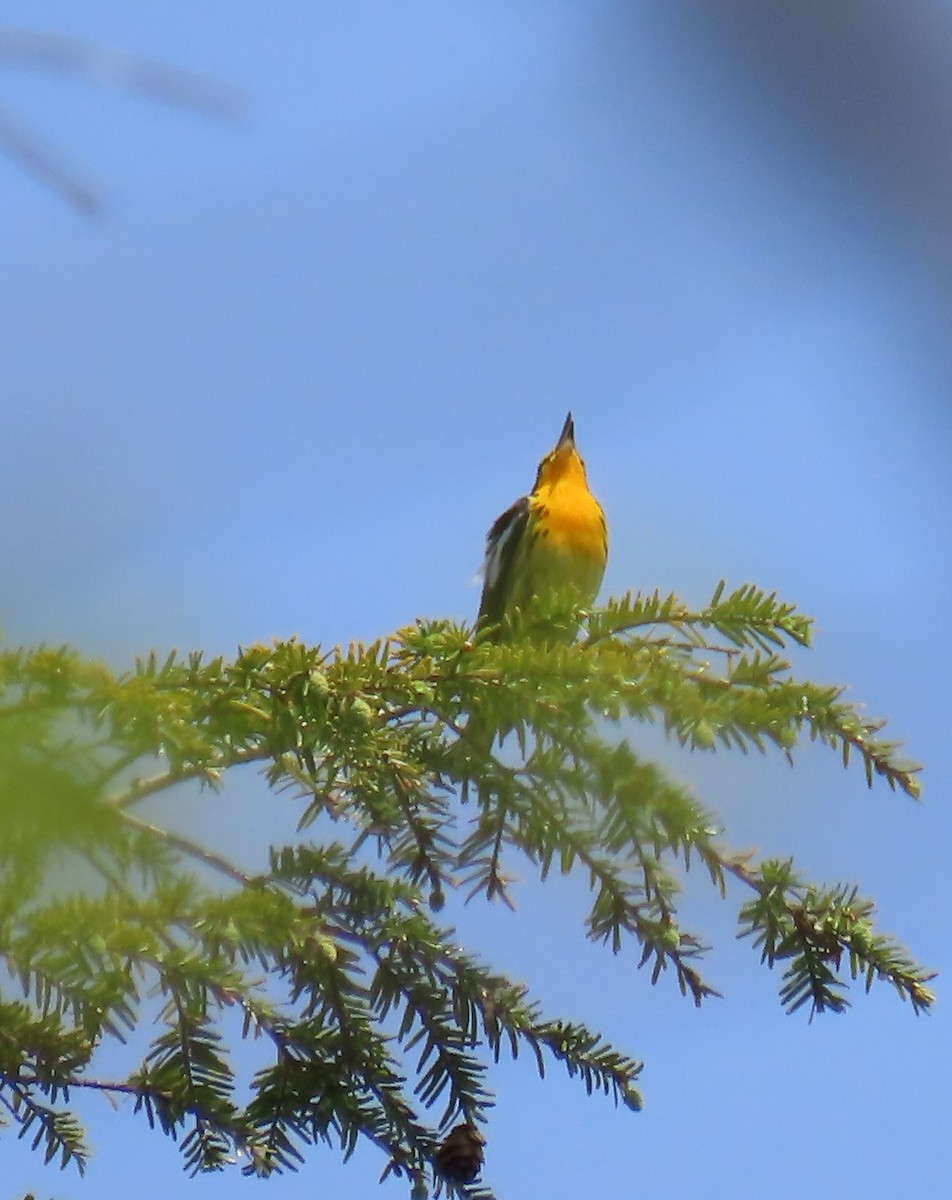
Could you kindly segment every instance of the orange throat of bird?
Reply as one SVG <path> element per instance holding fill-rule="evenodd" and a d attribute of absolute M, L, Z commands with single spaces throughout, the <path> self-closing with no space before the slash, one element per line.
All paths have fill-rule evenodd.
<path fill-rule="evenodd" d="M 574 455 L 575 461 L 537 488 L 533 498 L 547 513 L 545 525 L 547 549 L 557 553 L 589 559 L 594 564 L 604 565 L 607 552 L 607 533 L 603 511 L 588 489 L 583 468 Z"/>

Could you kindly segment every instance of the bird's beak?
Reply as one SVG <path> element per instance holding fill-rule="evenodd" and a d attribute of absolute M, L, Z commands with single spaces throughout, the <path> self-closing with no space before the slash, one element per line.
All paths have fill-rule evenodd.
<path fill-rule="evenodd" d="M 569 412 L 564 423 L 556 448 L 557 451 L 569 447 L 574 447 L 574 423 L 572 413 Z"/>

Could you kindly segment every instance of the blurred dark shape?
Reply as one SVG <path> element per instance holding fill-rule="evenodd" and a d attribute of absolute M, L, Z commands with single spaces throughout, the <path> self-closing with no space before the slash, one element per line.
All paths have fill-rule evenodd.
<path fill-rule="evenodd" d="M 472 1183 L 479 1174 L 483 1163 L 485 1139 L 472 1124 L 457 1124 L 442 1143 L 435 1156 L 435 1164 L 439 1172 L 448 1180 L 458 1183 Z"/>
<path fill-rule="evenodd" d="M 901 240 L 918 242 L 925 251 L 924 260 L 947 305 L 952 303 L 952 221 L 952 9 L 920 0 L 800 0 L 723 0 L 715 4 L 690 0 L 666 10 L 669 20 L 689 16 L 696 29 L 700 27 L 732 76 L 758 89 L 778 116 L 786 117 L 792 138 L 805 136 L 825 153 L 826 165 L 859 208 L 879 210 L 895 226 Z"/>
<path fill-rule="evenodd" d="M 97 84 L 116 87 L 125 91 L 185 107 L 222 120 L 238 120 L 244 112 L 247 97 L 241 90 L 199 74 L 125 52 L 106 49 L 65 35 L 24 30 L 0 29 L 0 63 L 12 63 L 78 77 Z"/>
<path fill-rule="evenodd" d="M 36 130 L 6 110 L 0 108 L 0 151 L 16 161 L 23 169 L 47 186 L 60 193 L 72 207 L 89 216 L 100 215 L 104 209 L 102 193 L 98 185 L 88 179 Z"/>
<path fill-rule="evenodd" d="M 108 50 L 65 35 L 24 30 L 0 29 L 0 67 L 13 65 L 59 73 L 181 107 L 221 120 L 238 121 L 244 113 L 247 96 L 238 88 L 167 64 L 119 51 Z M 86 215 L 96 215 L 105 209 L 101 188 L 88 179 L 34 129 L 5 110 L 0 110 L 0 149 L 26 171 L 59 193 L 70 205 Z"/>

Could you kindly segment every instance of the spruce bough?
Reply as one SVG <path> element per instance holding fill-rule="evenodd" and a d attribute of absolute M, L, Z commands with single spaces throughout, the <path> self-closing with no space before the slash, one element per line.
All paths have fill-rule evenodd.
<path fill-rule="evenodd" d="M 188 1171 L 238 1167 L 258 1176 L 298 1166 L 312 1143 L 324 1142 L 349 1155 L 362 1137 L 381 1148 L 385 1173 L 404 1176 L 416 1198 L 434 1190 L 471 1198 L 492 1196 L 485 1184 L 441 1177 L 434 1163 L 444 1133 L 459 1122 L 483 1128 L 489 1105 L 488 1061 L 527 1048 L 539 1071 L 554 1061 L 585 1086 L 637 1111 L 640 1063 L 578 1022 L 545 1015 L 528 991 L 463 950 L 440 914 L 448 898 L 513 900 L 512 875 L 581 872 L 590 889 L 586 936 L 642 963 L 654 983 L 669 977 L 697 1005 L 715 992 L 703 976 L 703 938 L 678 922 L 680 876 L 696 864 L 721 896 L 740 894 L 739 929 L 780 972 L 780 999 L 787 1011 L 842 1011 L 853 981 L 889 983 L 916 1013 L 931 1006 L 930 975 L 875 926 L 873 905 L 847 884 L 819 888 L 785 860 L 757 860 L 732 848 L 717 818 L 636 748 L 638 722 L 658 722 L 675 741 L 701 751 L 776 748 L 791 761 L 805 736 L 862 765 L 867 779 L 918 797 L 917 768 L 834 688 L 797 679 L 784 654 L 810 642 L 810 621 L 770 593 L 718 586 L 708 606 L 695 610 L 673 597 L 628 595 L 582 617 L 580 636 L 495 641 L 449 621 L 421 621 L 383 641 L 326 653 L 292 639 L 206 662 L 201 654 L 147 658 L 122 675 L 64 649 L 7 650 L 0 655 L 0 944 L 7 973 L 0 999 L 0 1115 L 49 1160 L 83 1169 L 88 1153 L 70 1099 L 83 1088 L 121 1098 L 179 1144 Z M 233 769 L 253 763 L 298 812 L 299 837 L 263 850 L 253 870 L 157 819 L 162 793 L 188 782 L 219 790 Z M 236 1087 L 235 1048 L 225 1040 L 236 1012 L 262 1066 Z M 140 1048 L 121 1078 L 99 1074 L 97 1050 L 126 1037 Z M 472 715 L 509 735 L 502 747 L 466 734 Z M 572 629 L 580 614 L 551 614 Z"/>

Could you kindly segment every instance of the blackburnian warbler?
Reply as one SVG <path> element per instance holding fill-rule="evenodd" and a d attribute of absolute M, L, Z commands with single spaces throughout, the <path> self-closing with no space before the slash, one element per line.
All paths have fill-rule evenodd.
<path fill-rule="evenodd" d="M 555 448 L 540 462 L 532 491 L 511 506 L 495 521 L 488 533 L 478 626 L 497 629 L 555 602 L 584 607 L 593 603 L 601 583 L 607 560 L 608 535 L 604 512 L 588 487 L 585 465 L 576 449 L 573 417 L 569 412 Z"/>

